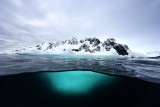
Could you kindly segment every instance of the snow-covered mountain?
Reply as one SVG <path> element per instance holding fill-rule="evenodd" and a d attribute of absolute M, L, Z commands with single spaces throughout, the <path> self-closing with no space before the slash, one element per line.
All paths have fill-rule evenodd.
<path fill-rule="evenodd" d="M 93 38 L 87 38 L 79 40 L 78 40 L 75 38 L 73 38 L 69 40 L 62 41 L 58 41 L 53 43 L 45 42 L 39 45 L 30 47 L 29 48 L 25 48 L 20 50 L 16 50 L 12 51 L 12 53 L 16 53 L 21 54 L 25 53 L 34 54 L 68 54 L 85 55 L 106 55 L 117 56 L 121 56 L 136 57 L 136 55 L 131 51 L 127 45 L 118 43 L 116 41 L 114 38 L 109 38 L 103 41 L 99 41 L 101 40 L 93 36 Z"/>

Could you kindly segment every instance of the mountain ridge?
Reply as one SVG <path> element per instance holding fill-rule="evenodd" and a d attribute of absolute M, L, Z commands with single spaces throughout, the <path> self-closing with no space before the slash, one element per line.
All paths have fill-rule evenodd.
<path fill-rule="evenodd" d="M 41 44 L 27 48 L 26 48 L 19 50 L 13 50 L 12 53 L 30 53 L 34 52 L 38 53 L 47 53 L 54 54 L 67 52 L 78 53 L 82 52 L 85 53 L 92 53 L 90 54 L 99 53 L 105 53 L 103 52 L 109 53 L 114 52 L 114 54 L 121 56 L 127 56 L 134 57 L 134 55 L 132 51 L 130 49 L 126 44 L 123 44 L 117 43 L 115 39 L 113 38 L 107 38 L 106 40 L 102 41 L 96 37 L 90 38 L 81 39 L 79 40 L 74 37 L 72 39 L 64 40 L 65 41 L 49 42 L 45 42 Z"/>

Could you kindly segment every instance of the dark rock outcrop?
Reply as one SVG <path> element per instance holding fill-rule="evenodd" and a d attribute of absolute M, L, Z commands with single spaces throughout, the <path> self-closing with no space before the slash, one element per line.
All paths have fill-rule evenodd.
<path fill-rule="evenodd" d="M 110 51 L 116 43 L 116 40 L 113 38 L 109 38 L 105 41 L 104 42 L 102 45 L 104 48 L 105 46 L 106 51 Z"/>
<path fill-rule="evenodd" d="M 95 38 L 86 38 L 85 41 L 89 41 L 90 44 L 94 47 L 99 45 L 100 44 L 100 40 L 99 39 L 94 37 Z M 82 40 L 81 41 L 82 43 Z"/>
<path fill-rule="evenodd" d="M 106 45 L 105 47 L 106 51 L 110 51 L 112 48 L 112 46 L 108 46 Z"/>
<path fill-rule="evenodd" d="M 73 37 L 71 40 L 66 40 L 67 43 L 73 45 L 78 44 L 78 40 L 77 39 Z"/>
<path fill-rule="evenodd" d="M 84 43 L 84 39 L 83 41 L 81 38 L 80 43 Z"/>
<path fill-rule="evenodd" d="M 89 48 L 90 47 L 86 44 L 82 44 L 79 49 L 80 50 L 88 50 Z"/>
<path fill-rule="evenodd" d="M 105 47 L 106 46 L 114 46 L 116 44 L 116 40 L 113 38 L 109 38 L 105 41 L 104 42 L 102 45 Z"/>
<path fill-rule="evenodd" d="M 119 55 L 124 55 L 122 56 L 127 55 L 128 55 L 127 49 L 125 48 L 126 47 L 121 44 L 115 44 L 113 48 L 116 50 Z"/>
<path fill-rule="evenodd" d="M 90 45 L 91 43 L 93 47 L 98 46 L 100 44 L 100 40 L 96 38 L 92 38 L 90 41 Z"/>
<path fill-rule="evenodd" d="M 81 50 L 77 49 L 72 49 L 72 51 L 79 52 Z"/>
<path fill-rule="evenodd" d="M 130 49 L 129 48 L 127 45 L 124 45 L 116 43 L 116 40 L 113 38 L 109 38 L 105 41 L 104 42 L 102 45 L 104 48 L 105 46 L 106 51 L 109 51 L 113 48 L 116 50 L 119 55 L 128 55 L 128 51 L 126 51 Z"/>
<path fill-rule="evenodd" d="M 100 46 L 97 46 L 95 49 L 91 50 L 91 53 L 95 53 L 96 51 L 100 51 Z"/>
<path fill-rule="evenodd" d="M 42 50 L 42 47 L 39 45 L 36 46 L 38 50 Z"/>
<path fill-rule="evenodd" d="M 49 49 L 53 49 L 51 48 L 56 47 L 54 43 L 52 44 L 53 43 L 49 43 L 49 47 L 48 45 L 47 50 Z"/>
<path fill-rule="evenodd" d="M 107 41 L 111 46 L 114 46 L 116 44 L 116 40 L 113 38 L 108 38 Z"/>

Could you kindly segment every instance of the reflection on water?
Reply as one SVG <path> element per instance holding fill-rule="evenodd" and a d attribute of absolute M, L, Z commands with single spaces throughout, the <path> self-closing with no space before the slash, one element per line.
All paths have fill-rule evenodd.
<path fill-rule="evenodd" d="M 69 94 L 82 94 L 90 92 L 95 88 L 104 85 L 110 85 L 113 81 L 114 83 L 115 77 L 110 76 L 98 73 L 97 73 L 90 71 L 67 71 L 63 72 L 54 72 L 42 73 L 41 76 L 43 78 L 45 74 L 49 80 L 50 81 L 45 81 L 48 82 L 52 83 L 50 84 L 52 88 L 57 90 L 58 91 L 62 93 Z"/>

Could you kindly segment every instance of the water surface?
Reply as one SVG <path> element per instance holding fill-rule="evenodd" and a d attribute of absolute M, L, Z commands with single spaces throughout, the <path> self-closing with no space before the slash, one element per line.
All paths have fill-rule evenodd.
<path fill-rule="evenodd" d="M 153 82 L 160 83 L 160 59 L 141 58 L 136 58 L 130 59 L 126 58 L 120 59 L 108 56 L 86 56 L 66 55 L 68 56 L 62 55 L 28 55 L 26 54 L 20 55 L 16 54 L 18 55 L 0 55 L 0 60 L 1 58 L 0 65 L 0 75 L 6 75 L 17 74 L 27 72 L 36 72 L 45 71 L 58 72 L 71 70 L 75 70 L 92 71 L 105 74 L 114 75 L 124 76 L 141 79 L 147 81 Z"/>

